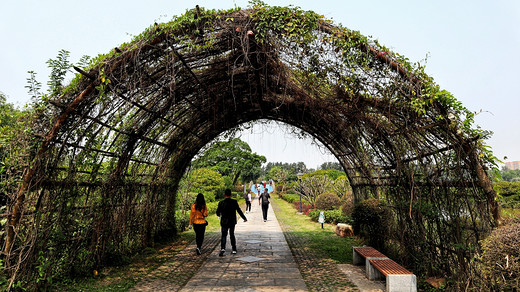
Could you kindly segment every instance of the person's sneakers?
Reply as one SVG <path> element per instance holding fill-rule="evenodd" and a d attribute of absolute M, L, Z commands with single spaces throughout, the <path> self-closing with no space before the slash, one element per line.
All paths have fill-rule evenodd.
<path fill-rule="evenodd" d="M 197 247 L 196 250 L 197 255 L 201 255 L 201 251 L 200 248 Z"/>
<path fill-rule="evenodd" d="M 220 257 L 224 256 L 225 250 L 226 249 L 221 249 L 220 254 L 219 252 L 219 256 L 222 256 Z"/>
<path fill-rule="evenodd" d="M 234 250 L 233 249 L 232 254 L 237 254 L 237 252 L 238 251 Z"/>
<path fill-rule="evenodd" d="M 268 221 L 264 219 L 264 222 Z"/>

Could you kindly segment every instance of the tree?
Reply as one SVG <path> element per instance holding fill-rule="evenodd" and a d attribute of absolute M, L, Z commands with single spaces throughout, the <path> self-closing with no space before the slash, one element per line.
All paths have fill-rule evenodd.
<path fill-rule="evenodd" d="M 252 152 L 250 147 L 247 143 L 242 141 L 238 138 L 235 138 L 228 141 L 220 141 L 213 144 L 205 151 L 203 155 L 192 162 L 193 168 L 210 168 L 225 176 L 229 176 L 232 180 L 234 186 L 243 172 L 249 175 L 254 172 L 250 170 L 257 168 L 259 169 L 262 163 L 267 162 L 265 157 Z"/>
<path fill-rule="evenodd" d="M 275 162 L 268 162 L 264 168 L 264 170 L 267 174 L 270 170 L 270 169 L 277 166 L 285 169 L 289 171 L 289 172 L 300 173 L 304 173 L 308 170 L 304 162 L 289 163 Z"/>
<path fill-rule="evenodd" d="M 339 162 L 323 162 L 325 163 L 321 164 L 320 169 L 325 170 L 330 169 L 334 169 L 339 171 L 343 171 L 343 168 Z"/>
<path fill-rule="evenodd" d="M 27 133 L 29 132 L 26 127 L 27 123 L 24 119 L 25 112 L 18 109 L 12 104 L 6 102 L 7 97 L 0 91 L 0 214 L 4 211 L 5 206 L 12 200 L 11 196 L 17 188 L 19 181 L 22 176 L 25 166 L 28 162 L 30 150 L 30 145 L 31 138 Z M 7 219 L 0 219 L 0 229 L 4 229 L 4 225 Z"/>
<path fill-rule="evenodd" d="M 303 175 L 303 177 L 322 176 L 326 176 L 332 180 L 335 180 L 340 177 L 346 175 L 343 171 L 339 171 L 334 169 L 322 169 L 312 172 L 308 173 Z"/>
<path fill-rule="evenodd" d="M 274 162 L 268 162 L 264 168 L 264 172 L 268 175 L 269 175 L 270 170 L 275 167 L 279 167 L 288 171 L 286 181 L 295 181 L 298 179 L 297 174 L 300 173 L 306 173 L 308 170 L 304 162 L 290 163 Z"/>
<path fill-rule="evenodd" d="M 214 170 L 206 168 L 200 168 L 193 171 L 191 175 L 191 189 L 196 192 L 214 192 L 225 187 L 225 183 L 224 179 L 221 174 Z"/>
<path fill-rule="evenodd" d="M 269 172 L 267 176 L 277 182 L 279 182 L 282 187 L 281 193 L 283 193 L 285 189 L 285 184 L 289 175 L 289 171 L 286 169 L 282 168 L 278 166 L 274 166 Z"/>
<path fill-rule="evenodd" d="M 327 175 L 319 174 L 315 175 L 311 175 L 305 174 L 302 178 L 297 184 L 295 188 L 296 192 L 300 194 L 304 198 L 305 198 L 313 207 L 315 203 L 318 196 L 323 193 L 327 192 L 330 188 L 333 182 Z"/>
<path fill-rule="evenodd" d="M 262 176 L 262 171 L 261 167 L 250 167 L 252 168 L 248 168 L 242 171 L 241 178 L 241 179 L 244 183 L 252 181 L 256 181 L 258 178 Z"/>
<path fill-rule="evenodd" d="M 332 185 L 332 189 L 338 196 L 339 197 L 345 200 L 349 200 L 353 201 L 353 196 L 352 189 L 346 176 L 342 175 L 344 176 L 340 176 L 334 180 L 334 182 Z"/>
<path fill-rule="evenodd" d="M 314 205 L 318 196 L 329 192 L 337 194 L 338 197 L 349 200 L 352 195 L 350 186 L 347 178 L 344 172 L 331 169 L 332 170 L 320 170 L 304 174 L 301 179 L 297 184 L 295 188 L 296 192 L 300 194 L 310 203 Z"/>
<path fill-rule="evenodd" d="M 6 127 L 13 126 L 18 118 L 20 117 L 22 112 L 15 108 L 14 105 L 6 102 L 7 97 L 1 91 L 0 93 L 0 127 Z"/>
<path fill-rule="evenodd" d="M 512 181 L 516 181 L 520 179 L 520 169 L 514 170 L 504 169 L 500 171 L 500 174 L 502 178 L 502 180 L 512 182 Z"/>

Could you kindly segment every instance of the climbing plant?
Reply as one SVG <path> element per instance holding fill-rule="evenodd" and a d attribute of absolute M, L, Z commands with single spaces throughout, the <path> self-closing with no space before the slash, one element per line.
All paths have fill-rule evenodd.
<path fill-rule="evenodd" d="M 471 261 L 480 248 L 479 243 L 501 220 L 488 172 L 496 167 L 496 159 L 484 142 L 490 133 L 473 125 L 474 114 L 424 72 L 424 67 L 353 30 L 337 25 L 318 14 L 295 7 L 276 7 L 255 0 L 248 9 L 208 10 L 197 7 L 165 23 L 153 24 L 132 40 L 92 59 L 88 64 L 73 66 L 76 74 L 67 87 L 56 78 L 31 131 L 37 142 L 18 187 L 8 194 L 12 203 L 6 210 L 8 221 L 3 239 L 5 272 L 12 281 L 53 278 L 58 268 L 64 274 L 79 274 L 108 265 L 112 259 L 154 244 L 156 239 L 175 234 L 176 193 L 181 179 L 192 159 L 205 146 L 224 132 L 232 133 L 257 121 L 274 120 L 291 125 L 317 139 L 337 157 L 348 179 L 354 200 L 379 199 L 389 211 L 387 243 L 392 242 L 406 266 L 420 275 L 449 275 L 455 287 L 467 287 L 476 273 Z M 65 69 L 56 65 L 57 76 Z"/>

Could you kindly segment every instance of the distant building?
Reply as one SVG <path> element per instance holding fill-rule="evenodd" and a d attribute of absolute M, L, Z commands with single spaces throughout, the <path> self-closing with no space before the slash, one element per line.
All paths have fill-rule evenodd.
<path fill-rule="evenodd" d="M 514 161 L 510 162 L 506 162 L 505 164 L 505 168 L 509 170 L 515 170 L 520 169 L 520 161 Z"/>

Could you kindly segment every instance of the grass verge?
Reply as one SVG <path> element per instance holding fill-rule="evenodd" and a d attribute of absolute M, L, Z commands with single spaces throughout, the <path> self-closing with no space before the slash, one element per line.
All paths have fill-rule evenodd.
<path fill-rule="evenodd" d="M 272 206 L 300 271 L 309 291 L 358 291 L 354 284 L 350 282 L 346 275 L 340 271 L 337 264 L 351 262 L 352 258 L 352 253 L 351 249 L 352 245 L 357 243 L 353 238 L 342 238 L 336 235 L 334 225 L 326 224 L 322 225 L 311 220 L 308 216 L 302 215 L 298 215 L 294 206 L 280 199 L 273 199 Z"/>
<path fill-rule="evenodd" d="M 275 205 L 276 216 L 280 223 L 284 225 L 287 231 L 299 237 L 305 244 L 305 249 L 310 249 L 318 253 L 323 257 L 331 259 L 336 263 L 341 264 L 348 263 L 352 263 L 352 246 L 360 243 L 351 237 L 341 238 L 335 234 L 335 225 L 326 223 L 322 225 L 311 220 L 309 216 L 297 214 L 297 211 L 292 204 L 280 199 L 272 200 Z"/>

